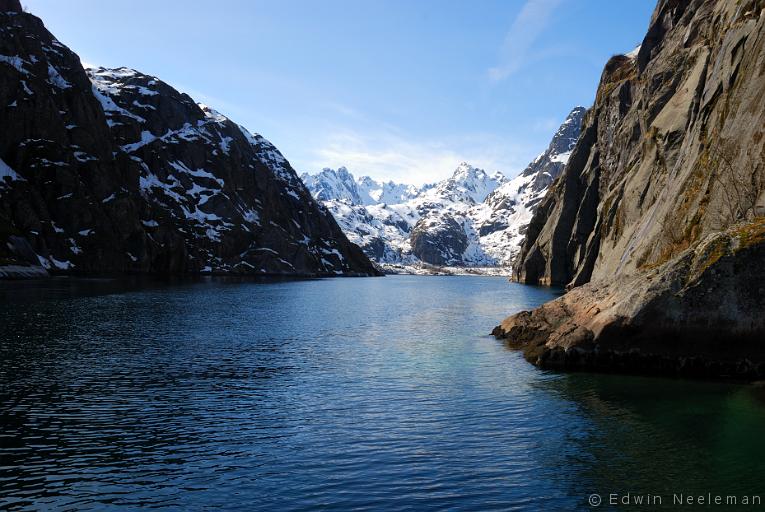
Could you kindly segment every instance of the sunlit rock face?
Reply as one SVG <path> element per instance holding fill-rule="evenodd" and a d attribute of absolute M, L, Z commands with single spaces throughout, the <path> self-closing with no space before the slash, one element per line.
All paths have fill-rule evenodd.
<path fill-rule="evenodd" d="M 765 101 L 765 44 L 765 6 L 762 1 L 698 0 L 684 2 L 661 0 L 654 11 L 647 35 L 637 51 L 612 57 L 604 68 L 593 108 L 587 113 L 582 131 L 562 174 L 538 205 L 513 268 L 514 278 L 524 283 L 561 285 L 572 289 L 565 296 L 532 312 L 524 312 L 506 319 L 494 332 L 525 351 L 530 360 L 544 366 L 758 378 L 765 376 L 765 275 L 763 271 L 765 235 Z"/>

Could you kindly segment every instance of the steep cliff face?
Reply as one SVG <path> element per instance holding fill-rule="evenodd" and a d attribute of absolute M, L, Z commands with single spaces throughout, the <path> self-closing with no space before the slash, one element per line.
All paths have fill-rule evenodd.
<path fill-rule="evenodd" d="M 647 35 L 635 56 L 613 56 L 604 69 L 593 108 L 587 114 L 582 133 L 564 173 L 538 208 L 516 262 L 514 276 L 521 282 L 572 286 L 633 272 L 668 261 L 709 234 L 754 217 L 756 202 L 765 189 L 765 178 L 762 165 L 765 80 L 763 76 L 763 1 L 706 0 L 678 1 L 661 0 L 655 10 Z"/>
<path fill-rule="evenodd" d="M 765 375 L 762 313 L 765 309 L 765 276 L 762 272 L 765 181 L 765 3 L 761 0 L 660 0 L 638 52 L 612 57 L 604 69 L 593 108 L 588 111 L 581 134 L 563 174 L 537 208 L 514 268 L 514 278 L 524 283 L 566 285 L 573 289 L 563 297 L 532 312 L 521 313 L 505 320 L 494 332 L 525 351 L 534 363 L 551 366 L 664 371 L 711 375 L 736 375 L 753 378 Z"/>
<path fill-rule="evenodd" d="M 340 274 L 375 274 L 375 269 L 359 248 L 349 242 L 327 210 L 315 202 L 287 161 L 274 146 L 160 80 L 127 68 L 84 70 L 77 56 L 54 38 L 35 16 L 21 12 L 15 2 L 5 2 L 0 17 L 0 160 L 0 265 L 7 268 L 32 267 L 67 273 L 210 273 L 335 275 Z"/>

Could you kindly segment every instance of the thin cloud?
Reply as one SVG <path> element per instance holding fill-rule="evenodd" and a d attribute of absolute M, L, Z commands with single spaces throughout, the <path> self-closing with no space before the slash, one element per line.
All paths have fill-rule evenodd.
<path fill-rule="evenodd" d="M 491 172 L 499 170 L 511 178 L 521 170 L 529 160 L 528 149 L 508 143 L 506 139 L 486 134 L 465 135 L 441 142 L 411 139 L 398 134 L 396 130 L 364 134 L 348 130 L 337 130 L 330 133 L 304 168 L 313 173 L 325 167 L 337 168 L 343 165 L 357 176 L 367 175 L 379 180 L 421 185 L 442 180 L 449 176 L 461 162 L 465 161 Z"/>
<path fill-rule="evenodd" d="M 533 131 L 539 133 L 548 133 L 553 134 L 560 125 L 561 123 L 560 119 L 549 117 L 551 118 L 539 118 L 535 119 L 531 125 Z"/>
<path fill-rule="evenodd" d="M 500 61 L 497 66 L 490 68 L 488 72 L 490 80 L 497 82 L 505 79 L 522 68 L 528 58 L 533 46 L 548 25 L 551 17 L 561 0 L 528 0 L 514 20 L 504 40 L 500 53 Z"/>

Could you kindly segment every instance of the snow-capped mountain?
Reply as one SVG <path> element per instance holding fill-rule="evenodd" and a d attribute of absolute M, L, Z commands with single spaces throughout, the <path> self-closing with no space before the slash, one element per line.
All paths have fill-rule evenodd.
<path fill-rule="evenodd" d="M 554 135 L 547 149 L 530 163 L 520 175 L 499 187 L 487 196 L 477 217 L 479 228 L 479 234 L 487 252 L 501 265 L 509 265 L 518 253 L 529 223 L 536 208 L 555 179 L 561 174 L 578 139 L 586 111 L 585 107 L 577 106 L 570 113 Z"/>
<path fill-rule="evenodd" d="M 412 185 L 398 184 L 391 181 L 385 182 L 378 182 L 367 176 L 356 179 L 344 166 L 335 170 L 327 168 L 316 174 L 304 173 L 301 177 L 316 199 L 320 201 L 335 200 L 341 200 L 358 205 L 370 205 L 383 203 L 398 204 L 414 198 L 422 192 L 432 186 L 417 187 Z"/>
<path fill-rule="evenodd" d="M 450 178 L 435 185 L 435 196 L 445 198 L 455 202 L 474 203 L 482 202 L 486 196 L 507 180 L 505 176 L 499 172 L 489 175 L 481 169 L 477 169 L 464 162 L 459 165 Z"/>
<path fill-rule="evenodd" d="M 484 200 L 486 196 L 508 180 L 500 173 L 489 174 L 463 162 L 448 179 L 437 184 L 420 187 L 396 184 L 391 182 L 380 184 L 365 176 L 357 180 L 345 169 L 326 169 L 315 175 L 304 174 L 302 178 L 313 195 L 321 200 L 332 213 L 351 241 L 357 243 L 371 257 L 381 263 L 414 264 L 424 262 L 439 265 L 455 264 L 480 265 L 494 264 L 493 258 L 487 256 L 475 239 L 471 211 Z"/>
<path fill-rule="evenodd" d="M 366 176 L 356 179 L 344 166 L 337 170 L 325 169 L 316 174 L 305 174 L 301 176 L 310 192 L 331 211 L 350 240 L 362 247 L 366 254 L 381 264 L 416 265 L 422 263 L 441 266 L 504 266 L 509 264 L 517 253 L 534 210 L 554 179 L 561 173 L 576 142 L 586 109 L 575 107 L 555 134 L 546 151 L 541 154 L 516 178 L 509 180 L 499 171 L 492 174 L 465 163 L 460 164 L 450 177 L 438 183 L 420 187 L 390 183 L 379 183 Z"/>
<path fill-rule="evenodd" d="M 358 185 L 352 174 L 345 167 L 341 167 L 335 171 L 331 169 L 325 169 L 320 173 L 316 175 L 303 174 L 301 177 L 305 184 L 311 191 L 314 198 L 320 201 L 336 200 L 340 200 L 354 204 L 371 204 L 374 202 L 367 196 L 362 198 Z"/>
<path fill-rule="evenodd" d="M 349 242 L 329 211 L 316 202 L 283 155 L 271 143 L 155 77 L 127 68 L 85 70 L 76 54 L 50 34 L 38 18 L 24 11 L 18 2 L 5 2 L 0 14 L 0 96 L 4 105 L 0 110 L 0 256 L 0 275 L 37 275 L 52 272 L 88 274 L 121 273 L 195 274 L 200 273 L 331 275 L 376 274 L 377 270 L 359 248 Z"/>

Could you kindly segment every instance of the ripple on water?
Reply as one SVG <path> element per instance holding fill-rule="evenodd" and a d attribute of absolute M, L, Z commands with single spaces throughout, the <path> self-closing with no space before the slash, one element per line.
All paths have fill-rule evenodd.
<path fill-rule="evenodd" d="M 0 315 L 0 455 L 0 505 L 13 509 L 101 509 L 109 507 L 310 509 L 528 509 L 581 507 L 590 492 L 619 491 L 628 481 L 635 491 L 662 492 L 672 483 L 688 491 L 713 486 L 724 491 L 750 490 L 758 485 L 765 448 L 760 433 L 765 423 L 761 407 L 741 386 L 593 375 L 557 375 L 536 370 L 485 333 L 508 312 L 532 307 L 554 296 L 550 290 L 512 285 L 498 278 L 397 276 L 388 278 L 238 283 L 212 280 L 170 286 L 135 282 L 54 280 L 15 295 L 7 282 L 0 285 L 0 297 L 7 297 Z"/>

